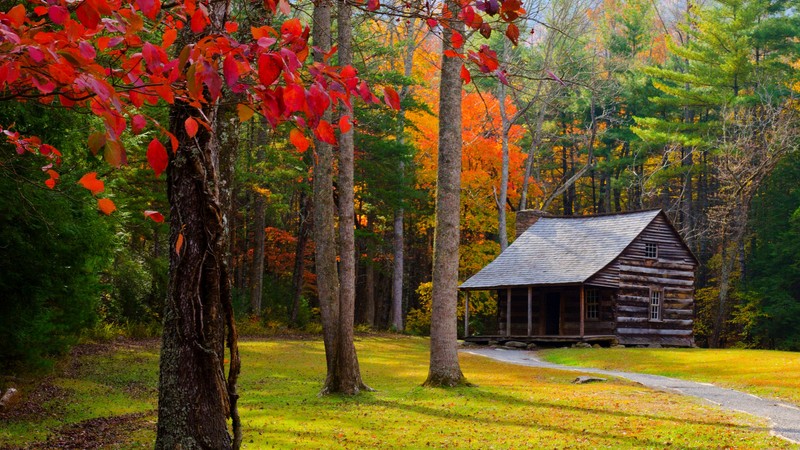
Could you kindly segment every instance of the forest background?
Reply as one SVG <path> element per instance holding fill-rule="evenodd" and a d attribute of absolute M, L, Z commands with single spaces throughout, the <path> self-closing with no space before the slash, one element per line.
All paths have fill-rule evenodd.
<path fill-rule="evenodd" d="M 464 280 L 493 259 L 512 238 L 514 212 L 528 207 L 566 216 L 663 208 L 699 259 L 695 335 L 699 346 L 738 346 L 800 350 L 800 245 L 800 159 L 797 154 L 798 24 L 795 1 L 711 0 L 701 4 L 679 2 L 556 0 L 526 3 L 515 48 L 501 32 L 466 33 L 464 46 L 477 52 L 495 52 L 499 65 L 460 73 L 464 81 L 459 280 Z M 86 146 L 86 139 L 104 128 L 101 118 L 80 110 L 67 110 L 17 98 L 0 102 L 0 121 L 6 129 L 37 137 L 59 149 L 64 156 L 56 179 L 40 157 L 19 154 L 7 143 L 0 159 L 0 361 L 6 366 L 43 366 L 82 337 L 155 336 L 160 333 L 168 280 L 168 224 L 152 211 L 168 211 L 164 177 L 154 177 L 145 152 L 156 131 L 124 134 L 121 139 L 128 152 L 128 165 L 112 170 Z M 353 65 L 374 90 L 386 85 L 399 92 L 399 109 L 354 102 L 355 158 L 356 322 L 366 327 L 426 334 L 430 331 L 431 281 L 437 160 L 439 69 L 442 41 L 437 23 L 390 13 L 404 5 L 384 2 L 384 13 L 355 10 L 353 18 Z M 228 255 L 240 334 L 321 332 L 314 257 L 311 153 L 287 127 L 272 128 L 241 107 L 228 226 L 231 238 Z M 496 307 L 492 296 L 471 299 L 471 330 L 490 331 Z M 83 175 L 96 171 L 117 210 L 109 215 L 96 211 Z M 310 18 L 311 4 L 293 4 L 289 15 L 272 17 L 274 27 L 290 17 Z M 167 122 L 168 108 L 160 104 L 146 107 L 148 116 Z M 244 19 L 264 21 L 243 1 L 233 7 Z"/>

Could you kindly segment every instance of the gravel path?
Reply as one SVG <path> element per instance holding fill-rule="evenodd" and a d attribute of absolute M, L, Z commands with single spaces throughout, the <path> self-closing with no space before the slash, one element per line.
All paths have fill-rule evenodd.
<path fill-rule="evenodd" d="M 754 395 L 705 383 L 695 382 L 653 375 L 560 365 L 543 361 L 536 357 L 535 352 L 489 348 L 461 350 L 462 352 L 486 357 L 500 361 L 519 365 L 605 375 L 628 379 L 652 388 L 701 398 L 721 407 L 770 419 L 773 434 L 794 443 L 800 443 L 800 408 L 781 402 L 761 398 Z"/>

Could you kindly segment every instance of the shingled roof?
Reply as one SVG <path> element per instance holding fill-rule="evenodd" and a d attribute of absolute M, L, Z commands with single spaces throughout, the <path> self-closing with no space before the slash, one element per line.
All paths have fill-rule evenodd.
<path fill-rule="evenodd" d="M 632 242 L 659 214 L 660 210 L 599 216 L 541 217 L 492 262 L 462 284 L 459 289 L 466 290 L 491 289 L 506 287 L 540 285 L 557 285 L 583 283 L 605 267 L 621 254 Z"/>

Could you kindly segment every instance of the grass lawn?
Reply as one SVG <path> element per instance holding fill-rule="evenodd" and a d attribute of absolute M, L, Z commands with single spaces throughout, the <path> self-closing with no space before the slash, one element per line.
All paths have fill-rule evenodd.
<path fill-rule="evenodd" d="M 366 337 L 357 342 L 364 380 L 378 391 L 353 398 L 316 396 L 324 376 L 325 360 L 321 341 L 247 341 L 241 343 L 243 365 L 240 407 L 245 433 L 244 448 L 628 448 L 786 448 L 787 442 L 770 436 L 766 421 L 704 405 L 693 399 L 655 391 L 621 380 L 582 385 L 571 384 L 575 373 L 512 366 L 471 355 L 461 355 L 462 369 L 477 387 L 445 390 L 419 387 L 427 372 L 427 339 L 406 337 Z M 82 432 L 105 431 L 94 438 L 108 448 L 151 447 L 154 436 L 157 376 L 157 348 L 152 344 L 118 345 L 113 352 L 89 352 L 74 359 L 61 375 L 45 381 L 56 397 L 35 414 L 0 420 L 0 448 L 22 446 L 51 439 L 49 444 Z"/>
<path fill-rule="evenodd" d="M 778 399 L 800 405 L 800 353 L 760 350 L 722 349 L 671 349 L 622 348 L 618 349 L 558 349 L 542 351 L 538 354 L 547 361 L 569 365 L 655 374 L 712 383 L 749 392 L 756 395 Z"/>

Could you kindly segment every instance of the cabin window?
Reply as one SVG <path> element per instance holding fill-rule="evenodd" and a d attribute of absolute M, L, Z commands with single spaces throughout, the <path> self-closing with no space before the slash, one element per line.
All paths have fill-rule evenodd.
<path fill-rule="evenodd" d="M 594 289 L 590 289 L 586 291 L 586 296 L 585 311 L 586 319 L 599 319 L 599 294 L 598 290 Z"/>
<path fill-rule="evenodd" d="M 651 289 L 650 294 L 650 320 L 656 321 L 661 320 L 662 305 L 662 301 L 663 293 L 661 290 Z"/>
<path fill-rule="evenodd" d="M 657 258 L 658 256 L 658 247 L 657 243 L 656 243 L 649 242 L 645 243 L 645 257 L 648 258 Z"/>

